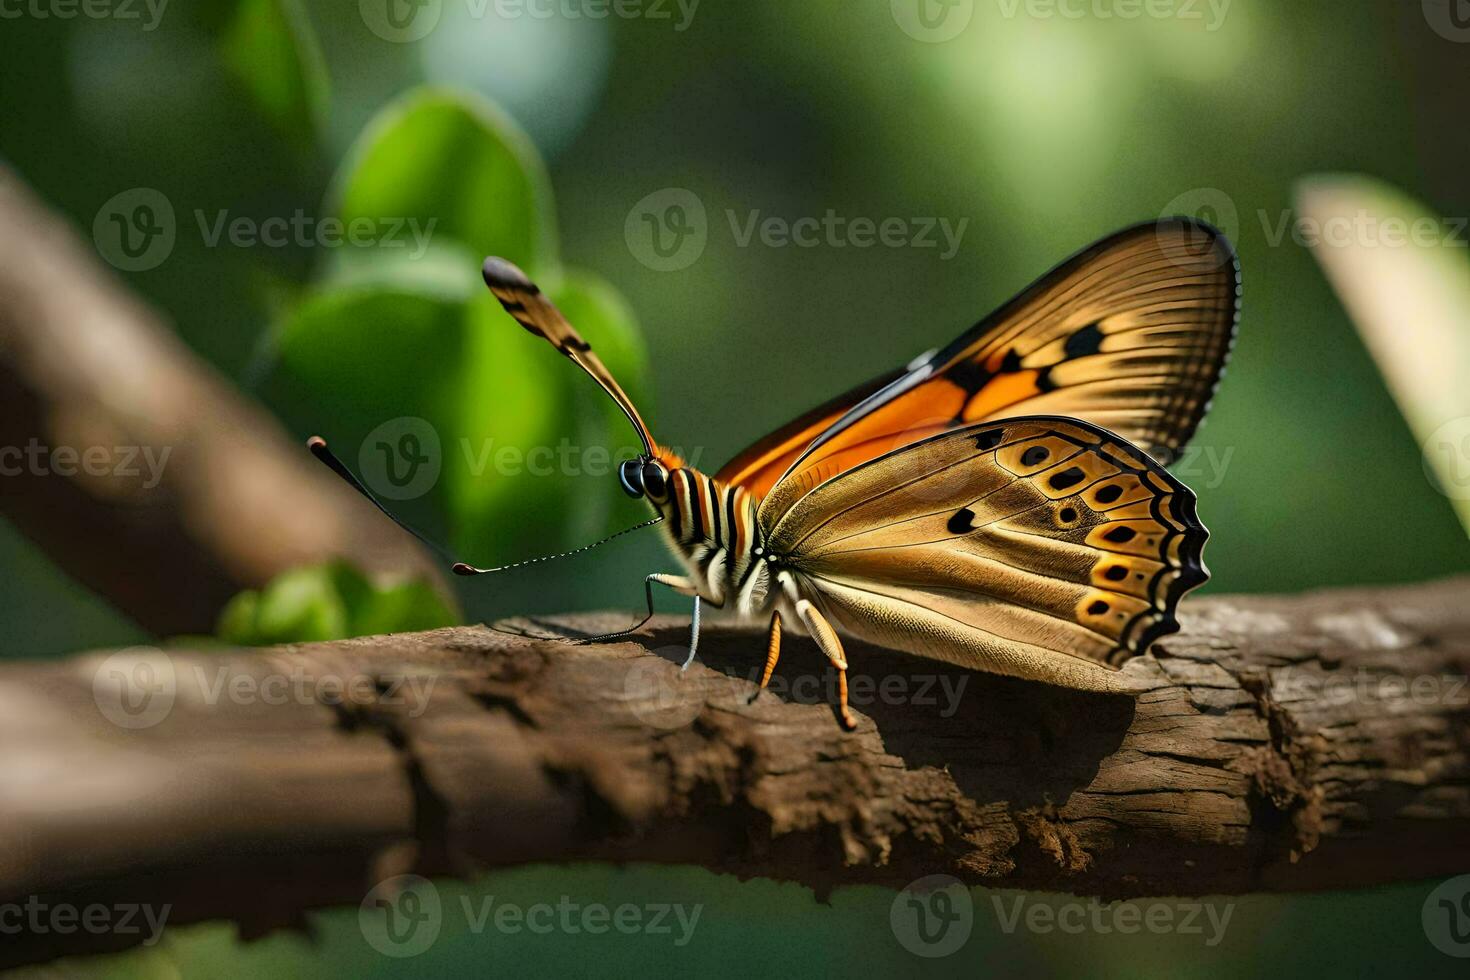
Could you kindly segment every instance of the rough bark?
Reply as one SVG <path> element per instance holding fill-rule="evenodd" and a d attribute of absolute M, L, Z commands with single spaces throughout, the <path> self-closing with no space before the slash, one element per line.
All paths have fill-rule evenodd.
<path fill-rule="evenodd" d="M 843 733 L 824 697 L 833 679 L 809 640 L 789 640 L 774 689 L 750 701 L 765 645 L 757 630 L 707 626 L 699 665 L 679 674 L 688 624 L 665 617 L 631 642 L 581 647 L 479 626 L 251 652 L 140 651 L 0 669 L 0 901 L 171 903 L 170 923 L 233 918 L 246 936 L 300 923 L 307 908 L 359 902 L 376 881 L 400 872 L 461 876 L 502 865 L 583 860 L 670 862 L 807 883 L 820 893 L 849 882 L 901 883 L 942 871 L 976 884 L 1124 897 L 1353 887 L 1470 871 L 1470 579 L 1412 587 L 1335 591 L 1296 597 L 1216 597 L 1186 603 L 1185 630 L 1126 667 L 1137 694 L 1097 696 L 956 669 L 850 643 L 857 732 Z M 24 962 L 72 950 L 127 944 L 127 936 L 32 937 L 0 944 L 0 962 Z M 608 615 L 560 618 L 554 627 L 581 633 L 618 625 Z M 124 693 L 141 713 L 122 727 L 110 721 Z M 161 701 L 144 701 L 128 679 L 145 682 Z"/>
<path fill-rule="evenodd" d="M 380 520 L 370 506 L 318 464 L 261 409 L 249 402 L 175 338 L 158 314 L 130 295 L 68 225 L 41 206 L 13 173 L 0 166 L 0 448 L 0 511 L 62 568 L 158 635 L 212 632 L 216 614 L 230 597 L 294 566 L 340 557 L 379 575 L 424 575 L 442 582 L 437 568 L 413 540 Z"/>

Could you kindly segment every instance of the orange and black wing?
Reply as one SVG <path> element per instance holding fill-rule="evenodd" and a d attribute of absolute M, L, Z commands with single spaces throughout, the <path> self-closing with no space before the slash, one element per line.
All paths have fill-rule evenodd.
<path fill-rule="evenodd" d="M 1173 218 L 1132 227 L 1094 244 L 1052 271 L 948 346 L 895 376 L 870 382 L 762 440 L 723 469 L 717 477 L 763 496 L 785 476 L 808 489 L 864 462 L 933 435 L 983 421 L 1038 414 L 1078 418 L 1107 428 L 1168 463 L 1183 448 L 1202 419 L 1228 356 L 1238 315 L 1240 296 L 1239 264 L 1231 245 L 1217 230 L 1191 219 Z"/>

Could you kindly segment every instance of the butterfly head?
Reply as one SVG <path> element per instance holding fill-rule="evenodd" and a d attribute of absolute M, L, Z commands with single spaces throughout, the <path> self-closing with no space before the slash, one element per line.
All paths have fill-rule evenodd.
<path fill-rule="evenodd" d="M 623 461 L 618 470 L 619 483 L 626 494 L 635 499 L 645 498 L 656 505 L 668 499 L 671 472 L 682 465 L 682 461 L 662 450 L 658 450 L 655 455 L 643 455 Z"/>

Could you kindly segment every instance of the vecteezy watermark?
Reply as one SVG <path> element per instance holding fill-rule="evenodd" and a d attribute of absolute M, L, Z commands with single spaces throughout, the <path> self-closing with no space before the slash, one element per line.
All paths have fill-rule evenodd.
<path fill-rule="evenodd" d="M 172 659 L 161 650 L 151 647 L 135 647 L 116 652 L 105 658 L 95 669 L 93 675 L 94 700 L 101 714 L 109 721 L 120 728 L 136 730 L 150 728 L 164 720 L 172 710 L 177 696 L 178 682 Z"/>
<path fill-rule="evenodd" d="M 0 477 L 16 477 L 24 475 L 73 477 L 84 474 L 93 478 L 116 477 L 141 481 L 142 489 L 153 490 L 161 480 L 173 447 L 133 446 L 47 446 L 33 436 L 25 446 L 0 446 Z"/>
<path fill-rule="evenodd" d="M 938 874 L 921 878 L 909 884 L 895 896 L 890 908 L 890 926 L 895 937 L 904 948 L 920 957 L 935 958 L 949 956 L 964 946 L 971 934 L 974 922 L 974 908 L 970 893 L 963 883 L 949 875 Z"/>
<path fill-rule="evenodd" d="M 364 23 L 378 38 L 395 43 L 411 43 L 425 38 L 437 28 L 442 19 L 445 2 L 461 2 L 470 19 L 481 20 L 492 17 L 507 21 L 525 18 L 540 20 L 563 19 L 571 21 L 602 21 L 610 18 L 672 23 L 674 31 L 682 33 L 691 26 L 701 0 L 359 0 L 359 12 Z"/>
<path fill-rule="evenodd" d="M 942 43 L 958 37 L 969 25 L 975 13 L 975 0 L 890 0 L 890 8 L 894 21 L 904 33 L 917 40 L 927 43 Z"/>
<path fill-rule="evenodd" d="M 503 935 L 532 934 L 654 936 L 682 948 L 691 942 L 704 908 L 703 904 L 663 903 L 623 904 L 583 903 L 562 894 L 557 900 L 524 904 L 500 900 L 494 895 L 474 897 L 461 894 L 456 907 L 446 907 L 433 883 L 420 876 L 409 874 L 387 879 L 374 887 L 359 906 L 359 925 L 365 940 L 378 952 L 397 959 L 420 955 L 433 945 L 451 911 L 459 915 L 470 934 L 480 935 L 490 930 Z"/>
<path fill-rule="evenodd" d="M 1438 950 L 1446 955 L 1459 958 L 1470 958 L 1470 875 L 1462 875 L 1443 882 L 1429 894 L 1422 908 L 1422 924 L 1426 937 Z"/>
<path fill-rule="evenodd" d="M 1013 19 L 1022 15 L 1034 19 L 1054 19 L 1139 20 L 1143 19 L 1193 21 L 1200 22 L 1207 32 L 1216 32 L 1223 26 L 1234 0 L 995 0 L 1004 18 Z"/>
<path fill-rule="evenodd" d="M 1470 217 L 1422 217 L 1411 219 L 1390 215 L 1379 215 L 1362 208 L 1354 213 L 1320 218 L 1284 210 L 1257 209 L 1256 216 L 1267 247 L 1278 248 L 1288 243 L 1305 248 L 1358 246 L 1368 248 L 1438 247 L 1464 249 L 1470 246 Z M 1214 226 L 1233 241 L 1238 241 L 1242 232 L 1241 213 L 1233 199 L 1219 188 L 1203 187 L 1189 190 L 1173 199 L 1161 212 L 1161 218 L 1179 216 L 1190 217 Z"/>
<path fill-rule="evenodd" d="M 821 216 L 789 217 L 765 214 L 761 209 L 746 210 L 726 209 L 724 214 L 734 246 L 742 249 L 757 245 L 768 248 L 906 248 L 938 250 L 941 262 L 955 257 L 969 223 L 968 217 L 953 221 L 944 217 L 850 217 L 829 209 Z M 631 254 L 641 263 L 654 271 L 667 272 L 688 268 L 703 255 L 711 230 L 704 203 L 693 192 L 683 188 L 666 188 L 645 196 L 631 208 L 625 221 L 625 241 Z"/>
<path fill-rule="evenodd" d="M 173 251 L 177 232 L 174 209 L 168 198 L 159 191 L 149 188 L 134 188 L 115 195 L 100 208 L 93 222 L 93 240 L 103 258 L 120 270 L 134 272 L 157 268 Z"/>
<path fill-rule="evenodd" d="M 80 17 L 97 20 L 138 21 L 143 32 L 151 32 L 158 27 L 170 0 L 0 0 L 0 20 L 32 19 L 41 20 L 71 20 Z"/>
<path fill-rule="evenodd" d="M 192 215 L 202 244 L 208 248 L 343 248 L 404 250 L 410 259 L 418 260 L 427 252 L 438 220 L 435 216 L 425 220 L 415 217 L 315 217 L 298 208 L 290 215 L 256 217 L 234 214 L 228 209 L 214 210 L 194 209 Z M 151 188 L 134 188 L 114 196 L 100 208 L 93 222 L 93 237 L 100 254 L 114 266 L 125 271 L 146 271 L 160 266 L 173 252 L 179 231 L 172 202 L 161 192 Z"/>
<path fill-rule="evenodd" d="M 293 665 L 260 673 L 241 672 L 225 664 L 210 666 L 200 663 L 179 664 L 164 651 L 151 647 L 136 647 L 110 654 L 93 671 L 93 698 L 102 716 L 121 728 L 138 730 L 155 726 L 167 718 L 185 691 L 187 700 L 211 706 L 224 702 L 237 705 L 376 705 L 399 709 L 409 718 L 417 718 L 427 710 L 437 676 L 408 673 L 339 673 L 310 671 L 303 665 Z"/>
<path fill-rule="evenodd" d="M 1140 934 L 1198 936 L 1206 947 L 1214 947 L 1224 939 L 1234 908 L 1234 903 L 1198 902 L 1122 902 L 1037 900 L 1021 894 L 1010 900 L 993 894 L 991 901 L 1000 929 L 1009 935 L 1020 929 L 1035 934 L 1061 933 L 1067 935 L 1098 934 Z"/>
<path fill-rule="evenodd" d="M 428 493 L 438 481 L 442 467 L 442 446 L 437 430 L 427 420 L 417 417 L 402 417 L 380 424 L 365 438 L 359 450 L 359 471 L 367 485 L 382 496 L 392 500 L 414 499 Z"/>
<path fill-rule="evenodd" d="M 394 500 L 416 499 L 431 491 L 440 478 L 444 462 L 443 444 L 436 428 L 427 420 L 417 417 L 402 417 L 380 424 L 362 441 L 357 462 L 364 481 L 377 495 Z M 477 440 L 462 436 L 457 443 L 470 477 L 478 479 L 493 471 L 498 477 L 612 477 L 622 461 L 640 456 L 642 447 L 627 446 L 614 449 L 598 445 L 583 446 L 564 436 L 556 445 L 522 446 L 498 443 L 493 437 Z M 670 449 L 694 467 L 703 455 L 703 447 Z"/>
<path fill-rule="evenodd" d="M 140 943 L 144 946 L 154 946 L 161 937 L 172 909 L 172 904 L 156 906 L 145 903 L 88 904 L 48 903 L 31 894 L 24 902 L 0 902 L 0 936 L 34 935 L 73 935 L 79 933 L 96 935 L 141 936 Z"/>
<path fill-rule="evenodd" d="M 1425 440 L 1422 449 L 1424 471 L 1431 484 L 1452 500 L 1470 500 L 1470 415 L 1449 420 L 1439 427 Z"/>
<path fill-rule="evenodd" d="M 1470 219 L 1423 216 L 1412 220 L 1400 217 L 1375 215 L 1364 208 L 1352 215 L 1338 215 L 1323 219 L 1310 216 L 1294 216 L 1289 210 L 1272 215 L 1263 210 L 1259 213 L 1264 237 L 1270 247 L 1278 247 L 1289 238 L 1296 245 L 1307 248 L 1357 246 L 1367 248 L 1441 247 L 1463 249 L 1467 247 L 1466 229 L 1470 226 Z"/>
<path fill-rule="evenodd" d="M 1379 672 L 1363 667 L 1350 671 L 1317 672 L 1287 668 L 1273 672 L 1272 698 L 1283 703 L 1298 702 L 1324 707 L 1371 703 L 1397 704 L 1406 707 L 1464 707 L 1470 704 L 1470 679 L 1462 674 L 1451 673 L 1411 675 Z M 1368 620 L 1349 614 L 1346 622 L 1336 624 L 1319 622 L 1319 626 L 1331 632 L 1361 633 L 1365 630 L 1380 632 L 1385 646 L 1402 645 L 1402 639 L 1387 632 L 1393 628 L 1387 623 L 1376 618 Z"/>
<path fill-rule="evenodd" d="M 1194 488 L 1215 489 L 1222 485 L 1234 456 L 1236 446 L 1222 447 L 1195 443 L 1172 454 L 1162 450 L 1156 453 L 1154 458 L 1173 473 Z"/>
<path fill-rule="evenodd" d="M 1448 40 L 1460 43 L 1470 43 L 1470 0 L 1422 0 L 1423 13 L 1431 28 L 1442 37 Z"/>
<path fill-rule="evenodd" d="M 664 647 L 633 665 L 625 677 L 624 693 L 634 715 L 646 725 L 668 731 L 690 725 L 708 703 L 748 704 L 759 687 L 764 665 L 756 663 L 743 675 L 686 674 L 679 666 L 687 656 L 687 647 Z M 869 675 L 856 672 L 848 678 L 848 704 L 859 711 L 876 705 L 907 706 L 936 713 L 940 718 L 952 718 L 958 710 L 971 676 L 966 673 Z M 837 705 L 841 683 L 835 668 L 819 673 L 777 671 L 760 694 L 798 704 Z"/>
<path fill-rule="evenodd" d="M 563 436 L 556 446 L 544 445 L 524 447 L 507 444 L 497 445 L 493 438 L 482 439 L 477 446 L 470 438 L 461 438 L 460 446 L 471 476 L 479 478 L 492 469 L 497 476 L 508 477 L 530 476 L 540 478 L 557 476 L 604 478 L 612 476 L 623 461 L 639 457 L 643 451 L 641 446 L 627 446 L 614 449 L 598 445 L 582 446 Z M 696 469 L 704 453 L 704 447 L 671 446 L 668 451 Z"/>

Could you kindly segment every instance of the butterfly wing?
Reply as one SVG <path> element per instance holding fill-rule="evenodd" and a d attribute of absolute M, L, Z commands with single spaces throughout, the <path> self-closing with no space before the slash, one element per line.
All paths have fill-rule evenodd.
<path fill-rule="evenodd" d="M 784 557 L 802 589 L 830 621 L 852 635 L 893 648 L 973 668 L 1089 689 L 1110 689 L 1117 667 L 1178 627 L 1174 612 L 1182 595 L 1209 577 L 1200 557 L 1208 532 L 1196 517 L 1194 493 L 1138 449 L 1104 429 L 1068 418 L 1025 417 L 952 430 L 859 465 L 807 492 L 784 491 L 785 482 L 763 501 L 758 515 L 769 550 Z"/>
<path fill-rule="evenodd" d="M 1052 271 L 945 348 L 921 360 L 892 380 L 864 385 L 761 441 L 728 464 L 716 477 L 764 496 L 781 477 L 800 478 L 806 487 L 914 441 L 981 421 L 1020 415 L 1052 414 L 1084 419 L 1106 427 L 1163 459 L 1172 459 L 1188 441 L 1205 412 L 1228 355 L 1239 311 L 1239 263 L 1228 241 L 1210 226 L 1182 217 L 1136 226 L 1096 243 Z"/>

